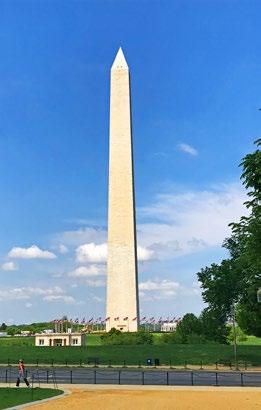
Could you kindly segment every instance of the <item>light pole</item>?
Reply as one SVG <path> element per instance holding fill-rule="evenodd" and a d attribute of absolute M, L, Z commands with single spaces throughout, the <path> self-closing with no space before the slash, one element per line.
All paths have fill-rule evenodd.
<path fill-rule="evenodd" d="M 235 304 L 233 303 L 231 310 L 232 321 L 233 331 L 233 338 L 234 352 L 235 370 L 238 370 L 237 353 L 237 336 L 236 331 L 235 314 Z"/>
<path fill-rule="evenodd" d="M 257 291 L 257 302 L 260 303 L 261 303 L 261 289 L 260 287 Z"/>

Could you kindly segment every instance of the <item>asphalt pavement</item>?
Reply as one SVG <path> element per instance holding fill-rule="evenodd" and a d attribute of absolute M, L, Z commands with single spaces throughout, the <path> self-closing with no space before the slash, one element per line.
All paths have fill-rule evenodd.
<path fill-rule="evenodd" d="M 188 370 L 180 371 L 176 370 L 148 369 L 107 369 L 99 368 L 95 369 L 85 368 L 77 368 L 33 367 L 27 369 L 29 380 L 36 386 L 43 383 L 56 384 L 106 384 L 110 385 L 114 384 L 123 385 L 162 385 L 185 386 L 236 386 L 261 387 L 261 372 L 215 371 L 203 371 L 205 370 L 193 371 Z M 0 367 L 0 383 L 4 383 L 11 384 L 15 382 L 18 374 L 16 368 L 12 367 Z"/>

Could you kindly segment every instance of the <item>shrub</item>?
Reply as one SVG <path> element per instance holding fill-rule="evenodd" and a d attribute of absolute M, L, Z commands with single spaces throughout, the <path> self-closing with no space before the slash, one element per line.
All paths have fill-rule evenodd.
<path fill-rule="evenodd" d="M 128 332 L 124 333 L 114 328 L 113 328 L 107 333 L 102 335 L 101 338 L 102 344 L 107 345 L 134 345 L 149 344 L 153 344 L 153 338 L 152 334 L 144 331 L 132 332 L 134 333 Z"/>

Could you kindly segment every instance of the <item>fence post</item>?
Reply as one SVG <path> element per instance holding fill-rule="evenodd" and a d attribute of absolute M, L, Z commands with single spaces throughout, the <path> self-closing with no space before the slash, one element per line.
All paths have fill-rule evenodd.
<path fill-rule="evenodd" d="M 47 370 L 46 375 L 46 381 L 48 385 L 49 382 L 49 370 Z"/>
<path fill-rule="evenodd" d="M 119 386 L 121 383 L 121 370 L 119 370 L 118 380 L 119 382 Z"/>
<path fill-rule="evenodd" d="M 8 371 L 6 368 L 5 377 L 5 381 L 7 384 L 8 379 L 7 375 L 8 377 Z"/>
<path fill-rule="evenodd" d="M 166 374 L 167 378 L 166 380 L 166 384 L 169 385 L 169 373 L 167 370 Z"/>
<path fill-rule="evenodd" d="M 191 384 L 193 387 L 194 383 L 194 375 L 192 370 L 191 375 Z"/>
<path fill-rule="evenodd" d="M 70 382 L 72 385 L 73 380 L 72 382 L 72 369 L 70 372 Z"/>
<path fill-rule="evenodd" d="M 145 384 L 144 371 L 142 371 L 142 385 L 144 385 Z"/>
<path fill-rule="evenodd" d="M 94 384 L 98 383 L 97 382 L 96 375 L 96 370 L 94 370 Z"/>
<path fill-rule="evenodd" d="M 243 373 L 240 374 L 241 378 L 241 386 L 244 386 Z"/>
<path fill-rule="evenodd" d="M 218 374 L 216 371 L 215 376 L 216 382 L 216 386 L 218 386 Z"/>

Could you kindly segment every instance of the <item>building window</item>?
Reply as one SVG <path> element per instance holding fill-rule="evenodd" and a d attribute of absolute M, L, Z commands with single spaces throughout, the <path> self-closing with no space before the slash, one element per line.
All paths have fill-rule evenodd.
<path fill-rule="evenodd" d="M 73 338 L 72 341 L 73 346 L 74 345 L 78 345 L 78 339 L 77 338 Z"/>
<path fill-rule="evenodd" d="M 40 346 L 44 345 L 44 339 L 39 339 L 39 344 Z"/>

